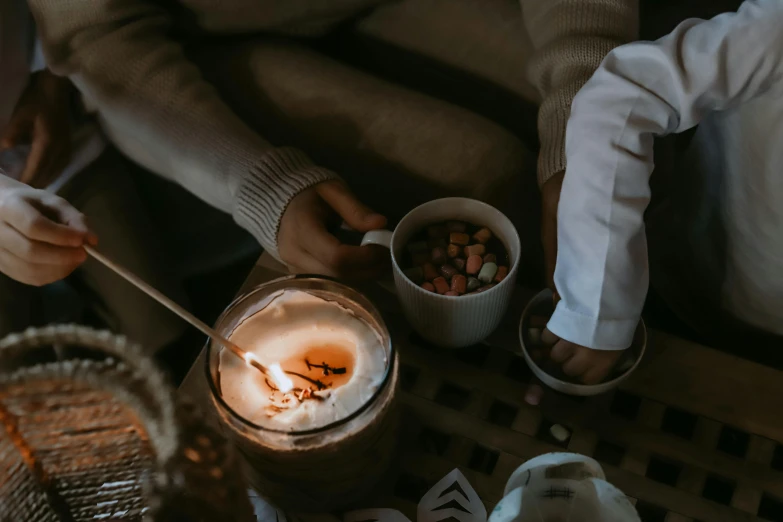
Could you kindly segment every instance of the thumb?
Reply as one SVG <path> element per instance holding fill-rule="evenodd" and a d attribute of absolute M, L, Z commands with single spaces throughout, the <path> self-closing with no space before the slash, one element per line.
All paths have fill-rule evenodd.
<path fill-rule="evenodd" d="M 362 232 L 383 228 L 386 224 L 386 218 L 375 212 L 358 200 L 346 185 L 340 181 L 330 181 L 316 185 L 316 189 L 320 197 L 353 229 Z"/>

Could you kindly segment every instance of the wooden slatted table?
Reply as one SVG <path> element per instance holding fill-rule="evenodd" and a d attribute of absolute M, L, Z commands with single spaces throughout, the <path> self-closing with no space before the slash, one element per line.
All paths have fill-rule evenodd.
<path fill-rule="evenodd" d="M 528 459 L 546 452 L 569 450 L 595 457 L 604 466 L 608 479 L 633 499 L 643 522 L 783 521 L 783 373 L 656 331 L 650 331 L 648 355 L 636 372 L 618 391 L 585 400 L 548 391 L 539 408 L 528 406 L 522 398 L 531 374 L 518 353 L 518 319 L 532 293 L 521 288 L 499 330 L 483 344 L 459 351 L 441 349 L 428 344 L 409 328 L 393 295 L 377 285 L 360 288 L 382 311 L 401 356 L 401 398 L 404 418 L 399 463 L 374 497 L 357 507 L 388 507 L 398 509 L 415 522 L 416 506 L 423 494 L 454 467 L 461 469 L 490 511 L 500 498 L 511 471 Z M 203 351 L 180 390 L 202 404 L 207 401 Z M 247 289 L 282 275 L 283 267 L 264 255 L 242 288 Z M 567 427 L 573 434 L 565 444 L 548 435 L 553 422 Z"/>

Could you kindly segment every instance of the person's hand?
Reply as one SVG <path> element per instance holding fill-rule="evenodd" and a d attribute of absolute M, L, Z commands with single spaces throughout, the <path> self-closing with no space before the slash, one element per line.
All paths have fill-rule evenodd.
<path fill-rule="evenodd" d="M 97 244 L 97 237 L 88 230 L 85 216 L 60 197 L 41 190 L 34 189 L 5 177 L 0 176 L 0 242 L 0 271 L 15 280 L 25 284 L 40 286 L 63 279 L 85 261 L 87 256 L 83 246 Z"/>
<path fill-rule="evenodd" d="M 558 249 L 557 238 L 557 217 L 560 195 L 565 172 L 559 172 L 550 178 L 542 187 L 542 242 L 544 250 L 547 284 L 549 288 L 556 292 L 554 282 L 554 275 Z"/>
<path fill-rule="evenodd" d="M 48 71 L 40 71 L 32 76 L 26 89 L 19 101 L 8 125 L 3 131 L 0 141 L 0 150 L 12 148 L 22 145 L 30 145 L 30 151 L 20 181 L 35 188 L 43 188 L 53 181 L 67 165 L 71 156 L 70 116 L 68 103 L 71 86 L 68 80 L 57 77 Z"/>
<path fill-rule="evenodd" d="M 362 247 L 344 244 L 329 232 L 329 225 L 342 220 L 356 231 L 363 232 L 383 228 L 386 224 L 386 218 L 374 212 L 358 200 L 342 181 L 328 181 L 316 185 L 302 192 L 293 199 L 284 213 L 278 235 L 278 246 L 280 257 L 292 271 L 299 273 L 311 273 L 359 280 L 377 278 L 387 266 L 390 258 L 389 252 L 381 247 L 370 245 Z"/>
<path fill-rule="evenodd" d="M 561 339 L 546 328 L 541 335 L 542 347 L 531 350 L 531 357 L 538 363 L 543 363 L 548 359 L 559 365 L 565 375 L 578 379 L 582 384 L 589 385 L 599 384 L 606 378 L 618 362 L 625 351 L 611 350 L 597 350 L 578 345 Z M 537 378 L 533 377 L 526 390 L 524 400 L 531 405 L 539 405 L 545 393 L 543 385 Z"/>
<path fill-rule="evenodd" d="M 567 375 L 578 379 L 584 384 L 590 385 L 599 383 L 612 371 L 625 351 L 610 350 L 596 350 L 566 341 L 560 338 L 546 328 L 541 331 L 540 345 L 530 346 L 530 355 L 536 363 L 540 364 L 550 360 L 561 366 L 561 370 Z M 544 396 L 544 386 L 534 375 L 526 390 L 524 400 L 531 405 L 538 405 Z M 561 299 L 555 290 L 552 304 L 556 306 Z M 543 318 L 533 317 L 531 321 L 540 319 L 541 323 L 534 326 L 541 327 L 546 326 Z"/>
<path fill-rule="evenodd" d="M 560 365 L 563 372 L 570 377 L 575 378 L 587 385 L 599 384 L 612 370 L 624 352 L 620 350 L 597 350 L 578 345 L 562 339 L 547 329 L 542 332 L 541 340 L 545 347 L 549 347 L 549 358 L 554 362 Z"/>

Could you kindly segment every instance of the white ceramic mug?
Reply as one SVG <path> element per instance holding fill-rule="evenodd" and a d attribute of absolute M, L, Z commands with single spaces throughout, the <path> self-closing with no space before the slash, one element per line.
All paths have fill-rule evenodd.
<path fill-rule="evenodd" d="M 466 347 L 481 341 L 496 329 L 504 315 L 512 298 L 520 260 L 521 248 L 519 236 L 511 221 L 500 211 L 480 201 L 464 198 L 446 198 L 428 202 L 409 212 L 399 223 L 394 231 L 378 230 L 366 233 L 361 245 L 375 244 L 387 247 L 391 252 L 395 288 L 407 320 L 420 335 L 433 344 L 446 347 Z M 511 266 L 507 277 L 494 287 L 484 292 L 459 296 L 446 296 L 427 291 L 406 277 L 400 264 L 404 250 L 412 237 L 429 225 L 450 220 L 464 221 L 475 225 L 488 227 L 504 245 L 508 253 Z"/>

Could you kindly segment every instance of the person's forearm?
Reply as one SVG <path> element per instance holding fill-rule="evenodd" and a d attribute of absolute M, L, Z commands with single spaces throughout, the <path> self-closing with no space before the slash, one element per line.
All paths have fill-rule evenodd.
<path fill-rule="evenodd" d="M 747 1 L 738 13 L 722 15 L 710 21 L 688 20 L 671 34 L 655 43 L 628 44 L 612 52 L 574 101 L 567 137 L 568 168 L 561 196 L 558 218 L 558 254 L 555 283 L 562 298 L 548 326 L 553 333 L 576 344 L 599 349 L 621 349 L 630 345 L 642 309 L 648 286 L 647 254 L 643 215 L 650 198 L 649 177 L 653 168 L 653 137 L 690 129 L 711 111 L 725 110 L 780 84 L 783 68 L 783 4 L 777 0 Z"/>
<path fill-rule="evenodd" d="M 635 40 L 638 36 L 638 0 L 521 0 L 524 21 L 536 52 L 528 68 L 529 79 L 537 88 L 542 98 L 538 119 L 538 126 L 541 149 L 539 154 L 538 175 L 539 184 L 543 185 L 550 177 L 566 169 L 565 146 L 566 127 L 573 98 L 598 67 L 605 56 L 617 46 Z"/>
<path fill-rule="evenodd" d="M 199 70 L 187 60 L 180 45 L 169 38 L 169 14 L 160 2 L 149 0 L 31 0 L 30 4 L 37 21 L 49 65 L 55 72 L 69 76 L 99 113 L 107 133 L 127 155 L 149 169 L 176 181 L 212 205 L 233 214 L 238 223 L 252 232 L 265 248 L 275 254 L 277 230 L 287 203 L 300 191 L 318 182 L 335 177 L 332 173 L 314 166 L 304 154 L 293 149 L 275 149 L 243 123 L 220 98 L 214 88 L 203 80 Z"/>

